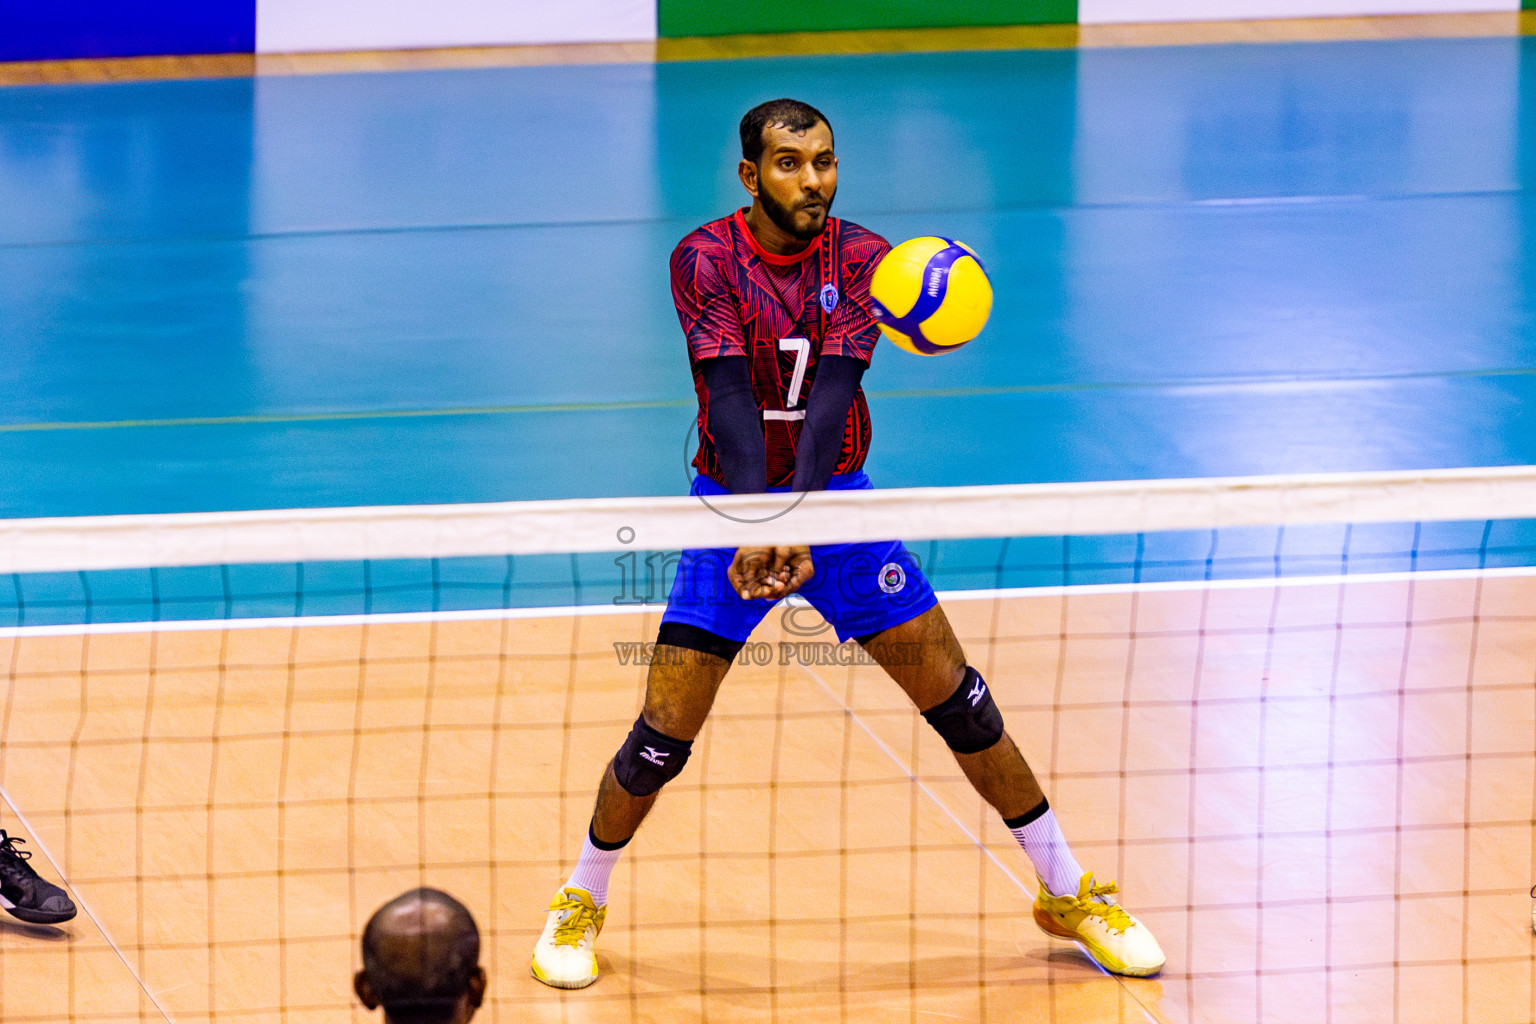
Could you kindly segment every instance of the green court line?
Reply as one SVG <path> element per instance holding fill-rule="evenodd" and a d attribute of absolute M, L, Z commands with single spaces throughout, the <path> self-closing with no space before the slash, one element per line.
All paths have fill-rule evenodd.
<path fill-rule="evenodd" d="M 682 399 L 454 407 L 435 409 L 363 410 L 327 412 L 256 414 L 234 416 L 92 421 L 59 421 L 0 424 L 0 434 L 11 433 L 209 426 L 227 426 L 402 419 L 693 408 L 695 398 Z M 1306 384 L 1369 384 L 1421 380 L 1491 377 L 1536 376 L 1536 366 L 1453 371 L 1423 371 L 1374 375 L 1322 375 L 1242 376 L 1135 382 L 1095 382 L 1056 384 L 885 390 L 866 391 L 868 399 L 926 399 L 1074 393 L 1091 391 L 1256 388 Z"/>
<path fill-rule="evenodd" d="M 527 413 L 543 413 L 615 411 L 660 408 L 685 408 L 695 403 L 693 399 L 681 400 L 601 402 L 389 410 L 363 410 L 305 413 L 256 414 L 218 417 L 193 417 L 96 421 L 66 421 L 0 424 L 0 433 L 206 426 L 228 426 L 361 420 L 503 415 Z"/>

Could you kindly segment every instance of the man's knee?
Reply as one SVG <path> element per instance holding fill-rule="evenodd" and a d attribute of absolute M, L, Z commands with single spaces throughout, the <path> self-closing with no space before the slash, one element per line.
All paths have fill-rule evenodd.
<path fill-rule="evenodd" d="M 989 749 L 1001 739 L 1004 729 L 1002 716 L 993 699 L 990 690 L 975 669 L 967 666 L 960 685 L 952 695 L 940 704 L 921 714 L 955 753 L 972 754 Z"/>
<path fill-rule="evenodd" d="M 685 623 L 667 621 L 660 625 L 656 642 L 658 647 L 665 645 L 687 651 L 696 652 L 719 658 L 728 663 L 732 662 L 744 645 L 744 641 L 735 641 L 700 627 Z"/>
<path fill-rule="evenodd" d="M 691 754 L 692 741 L 675 739 L 651 727 L 641 715 L 612 761 L 615 779 L 625 791 L 636 797 L 651 796 L 680 774 Z"/>

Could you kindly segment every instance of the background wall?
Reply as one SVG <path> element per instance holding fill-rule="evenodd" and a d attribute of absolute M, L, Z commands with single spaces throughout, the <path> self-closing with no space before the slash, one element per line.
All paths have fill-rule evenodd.
<path fill-rule="evenodd" d="M 260 52 L 327 51 L 643 40 L 656 38 L 656 0 L 483 0 L 256 0 L 256 49 Z"/>
<path fill-rule="evenodd" d="M 1214 19 L 1347 16 L 1536 9 L 1536 0 L 985 0 L 937 5 L 929 0 L 779 0 L 773 5 L 724 3 L 719 0 L 409 0 L 91 0 L 0 0 L 0 61 L 171 54 L 323 51 L 628 41 L 684 36 L 823 30 L 1068 23 L 1083 24 Z"/>
<path fill-rule="evenodd" d="M 253 0 L 136 0 L 132 4 L 116 0 L 0 0 L 0 61 L 175 54 L 251 52 L 255 41 L 256 11 Z"/>
<path fill-rule="evenodd" d="M 1073 23 L 1077 17 L 1078 0 L 990 0 L 980 3 L 935 3 L 930 0 L 848 0 L 830 4 L 822 0 L 780 0 L 772 5 L 723 3 L 718 0 L 658 0 L 659 34 L 666 37 L 801 31 L 1061 23 Z"/>

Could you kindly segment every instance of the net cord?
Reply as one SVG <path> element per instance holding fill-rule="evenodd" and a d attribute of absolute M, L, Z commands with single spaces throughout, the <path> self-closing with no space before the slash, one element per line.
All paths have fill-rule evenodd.
<path fill-rule="evenodd" d="M 734 495 L 711 499 L 709 506 L 692 497 L 610 498 L 491 503 L 42 518 L 0 520 L 0 573 L 16 573 L 316 561 L 660 550 L 764 544 L 833 544 L 888 537 L 943 539 L 974 537 L 1079 536 L 1280 524 L 1536 519 L 1536 465 L 1488 468 L 814 492 L 798 500 L 783 494 Z"/>

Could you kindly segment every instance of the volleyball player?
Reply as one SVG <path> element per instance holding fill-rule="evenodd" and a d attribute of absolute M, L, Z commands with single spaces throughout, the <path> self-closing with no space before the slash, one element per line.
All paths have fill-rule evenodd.
<path fill-rule="evenodd" d="M 1076 862 L 1035 777 L 1007 733 L 988 686 L 971 666 L 920 568 L 899 541 L 890 543 L 684 551 L 661 624 L 641 715 L 602 776 L 593 814 L 575 871 L 555 895 L 532 959 L 532 975 L 551 986 L 580 989 L 597 979 L 594 945 L 605 918 L 611 869 L 666 783 L 681 773 L 727 670 L 751 632 L 778 600 L 796 591 L 821 612 L 842 640 L 855 639 L 880 663 L 949 746 L 971 784 L 1001 815 L 1035 868 L 1040 885 L 1032 913 L 1049 934 L 1075 940 L 1108 972 L 1154 975 L 1165 959 L 1151 932 L 1114 900 L 1115 883 L 1100 884 Z M 889 247 L 881 236 L 828 215 L 836 193 L 838 164 L 828 119 L 804 103 L 783 98 L 754 107 L 741 120 L 739 176 L 752 206 L 689 233 L 671 255 L 672 286 L 700 404 L 695 495 L 871 487 L 862 470 L 870 439 L 869 412 L 860 385 L 879 334 L 867 290 L 875 267 Z"/>

